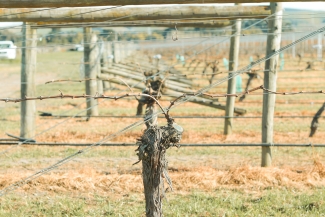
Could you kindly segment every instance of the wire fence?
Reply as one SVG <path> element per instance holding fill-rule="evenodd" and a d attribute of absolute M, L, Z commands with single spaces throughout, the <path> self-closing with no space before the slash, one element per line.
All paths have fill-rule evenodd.
<path fill-rule="evenodd" d="M 206 92 L 226 81 L 231 78 L 241 74 L 262 63 L 276 55 L 277 55 L 310 38 L 323 33 L 325 29 L 323 27 L 297 40 L 290 44 L 283 47 L 279 50 L 274 52 L 270 55 L 252 62 L 251 64 L 237 71 L 232 73 L 232 75 L 218 80 L 210 85 L 204 87 L 192 94 L 183 95 L 171 104 L 172 105 L 179 106 L 184 103 L 197 96 L 204 95 L 208 96 L 212 98 L 219 97 L 228 97 L 228 94 L 206 94 Z M 105 137 L 96 143 L 86 144 L 76 144 L 74 145 L 86 146 L 85 148 L 80 150 L 75 153 L 60 160 L 56 163 L 37 172 L 1 190 L 0 195 L 2 196 L 29 182 L 34 179 L 65 164 L 80 155 L 91 150 L 94 147 L 103 145 L 112 146 L 115 144 L 107 144 L 105 142 L 125 133 L 129 130 L 141 125 L 146 121 L 140 120 L 116 132 Z M 27 96 L 21 99 L 1 98 L 0 101 L 7 102 L 19 102 L 27 100 L 64 99 L 62 98 L 75 99 L 80 98 L 111 99 L 116 100 L 120 98 L 127 97 L 141 96 L 141 94 L 136 94 L 130 93 L 123 95 L 117 95 L 112 96 L 96 94 L 95 96 L 85 95 L 63 94 L 62 91 L 59 95 L 49 96 L 38 96 L 40 97 Z M 262 87 L 258 87 L 267 92 L 262 94 L 298 95 L 299 94 L 324 94 L 323 90 L 304 92 L 300 91 L 294 92 L 273 92 Z M 253 146 L 286 146 L 290 147 L 294 146 L 301 147 L 322 147 L 325 145 L 319 144 L 311 145 L 313 144 L 246 144 Z M 227 38 L 211 46 L 203 48 L 193 55 L 188 55 L 188 58 L 195 57 L 201 54 L 215 46 L 228 40 L 235 35 L 228 35 Z M 183 146 L 232 146 L 239 146 L 239 144 L 184 144 Z M 204 40 L 199 43 L 184 49 L 184 52 L 191 51 L 196 46 L 206 42 L 211 39 L 210 37 L 208 40 Z M 165 108 L 161 107 L 163 110 L 153 115 L 158 115 L 167 112 L 173 108 L 172 106 Z M 295 118 L 310 117 L 312 116 L 274 116 L 280 118 Z M 81 117 L 83 116 L 78 115 L 86 110 L 84 110 L 72 116 L 64 116 L 59 115 L 58 117 L 66 117 L 70 118 Z M 12 147 L 17 147 L 28 142 L 29 141 L 22 141 L 18 143 L 13 141 L 11 144 L 16 144 Z M 247 29 L 259 23 L 269 19 L 274 15 L 271 16 L 255 23 L 247 28 Z M 41 133 L 46 132 L 65 122 L 62 122 L 47 129 Z M 209 116 L 203 118 L 226 118 L 228 117 Z M 232 117 L 235 118 L 261 118 L 260 116 L 248 117 Z M 257 90 L 255 87 L 253 90 L 244 92 L 243 95 L 250 94 L 251 91 Z M 166 71 L 159 71 L 155 76 L 163 74 Z M 37 143 L 36 144 L 52 145 L 55 143 Z M 194 118 L 194 116 L 183 116 L 183 118 Z M 8 153 L 9 149 L 0 153 L 1 154 Z M 235 97 L 241 96 L 238 94 L 230 96 Z M 173 117 L 181 118 L 181 116 L 175 116 Z M 174 64 L 170 68 L 175 66 L 178 64 Z M 240 145 L 245 146 L 245 143 Z M 127 116 L 123 116 L 125 119 Z M 126 147 L 128 144 L 124 144 Z"/>
<path fill-rule="evenodd" d="M 271 147 L 269 146 L 278 147 L 310 147 L 321 148 L 325 147 L 325 144 L 272 144 L 267 143 L 251 144 L 247 144 L 243 143 L 237 144 L 232 144 L 228 143 L 222 144 L 223 143 L 217 144 L 196 144 L 198 143 L 193 144 L 181 143 L 180 146 L 185 148 L 188 147 Z M 62 143 L 36 142 L 28 142 L 24 143 L 27 145 L 48 146 L 69 146 L 82 147 L 86 147 L 92 145 L 91 143 Z M 133 147 L 138 145 L 135 143 L 102 143 L 101 146 L 106 147 Z M 9 140 L 5 139 L 0 139 L 0 145 L 14 145 L 19 143 L 16 141 Z"/>

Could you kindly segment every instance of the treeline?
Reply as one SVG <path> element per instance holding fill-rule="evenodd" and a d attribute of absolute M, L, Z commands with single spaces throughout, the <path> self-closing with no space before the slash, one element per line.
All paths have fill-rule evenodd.
<path fill-rule="evenodd" d="M 146 32 L 142 31 L 137 32 L 137 30 L 131 31 L 115 31 L 112 29 L 98 28 L 93 29 L 103 41 L 108 41 L 121 40 L 126 41 L 149 40 L 156 40 L 166 39 L 168 35 L 175 30 L 174 28 L 158 29 L 154 29 L 150 32 Z M 44 35 L 38 35 L 39 42 L 38 43 L 39 45 L 48 44 L 81 44 L 83 41 L 83 34 L 80 28 L 67 31 L 63 28 L 52 28 L 50 32 Z M 8 30 L 0 30 L 0 40 L 3 41 L 8 40 L 12 41 L 17 44 L 21 41 L 21 34 L 14 33 Z M 265 33 L 268 31 L 268 26 L 267 22 L 261 22 L 248 29 L 243 31 L 244 34 L 248 34 Z M 185 28 L 184 30 L 188 31 L 201 32 L 202 34 L 206 34 L 221 35 L 226 33 L 223 31 L 216 31 L 216 28 Z M 292 22 L 289 20 L 285 20 L 283 23 L 282 32 L 288 32 L 293 31 Z M 242 28 L 246 28 L 256 23 L 258 20 L 251 19 L 243 21 Z"/>

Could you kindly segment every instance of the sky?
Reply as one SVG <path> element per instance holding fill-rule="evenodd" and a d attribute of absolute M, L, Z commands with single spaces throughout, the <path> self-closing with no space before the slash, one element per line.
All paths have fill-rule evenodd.
<path fill-rule="evenodd" d="M 283 2 L 283 7 L 286 8 L 300 9 L 311 10 L 320 10 L 325 11 L 325 2 Z M 246 5 L 245 3 L 244 5 Z"/>
<path fill-rule="evenodd" d="M 301 9 L 316 10 L 320 10 L 325 11 L 325 2 L 289 2 L 284 2 L 283 4 L 284 8 L 290 8 Z"/>
<path fill-rule="evenodd" d="M 312 10 L 325 11 L 325 2 L 283 2 L 283 6 L 286 10 L 286 8 L 299 9 Z M 0 22 L 0 27 L 9 26 L 20 25 L 21 23 L 4 22 Z M 249 4 L 242 4 L 245 5 L 267 5 L 270 3 L 257 4 L 253 4 L 247 3 Z M 234 5 L 232 4 L 219 4 L 222 5 Z"/>
<path fill-rule="evenodd" d="M 283 2 L 283 7 L 286 8 L 298 9 L 313 10 L 318 10 L 325 11 L 325 2 Z M 242 5 L 269 5 L 269 3 L 246 3 Z M 232 4 L 219 4 L 222 5 L 234 5 Z"/>

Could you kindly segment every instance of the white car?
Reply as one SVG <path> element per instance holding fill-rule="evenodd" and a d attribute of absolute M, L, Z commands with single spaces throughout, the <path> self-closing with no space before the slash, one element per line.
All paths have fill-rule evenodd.
<path fill-rule="evenodd" d="M 82 46 L 83 45 L 78 44 L 74 45 L 74 47 L 68 50 L 73 51 L 84 51 L 84 47 Z"/>
<path fill-rule="evenodd" d="M 14 45 L 12 41 L 0 41 L 0 58 L 11 59 L 16 59 L 16 50 L 17 46 Z"/>

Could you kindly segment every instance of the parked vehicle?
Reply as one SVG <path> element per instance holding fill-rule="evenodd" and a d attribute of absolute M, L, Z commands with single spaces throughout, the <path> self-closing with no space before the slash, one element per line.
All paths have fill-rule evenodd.
<path fill-rule="evenodd" d="M 68 50 L 73 51 L 84 51 L 84 47 L 82 46 L 83 45 L 78 44 L 74 45 L 74 47 Z"/>
<path fill-rule="evenodd" d="M 9 59 L 16 59 L 16 50 L 17 46 L 14 45 L 12 41 L 0 41 L 0 58 Z"/>

